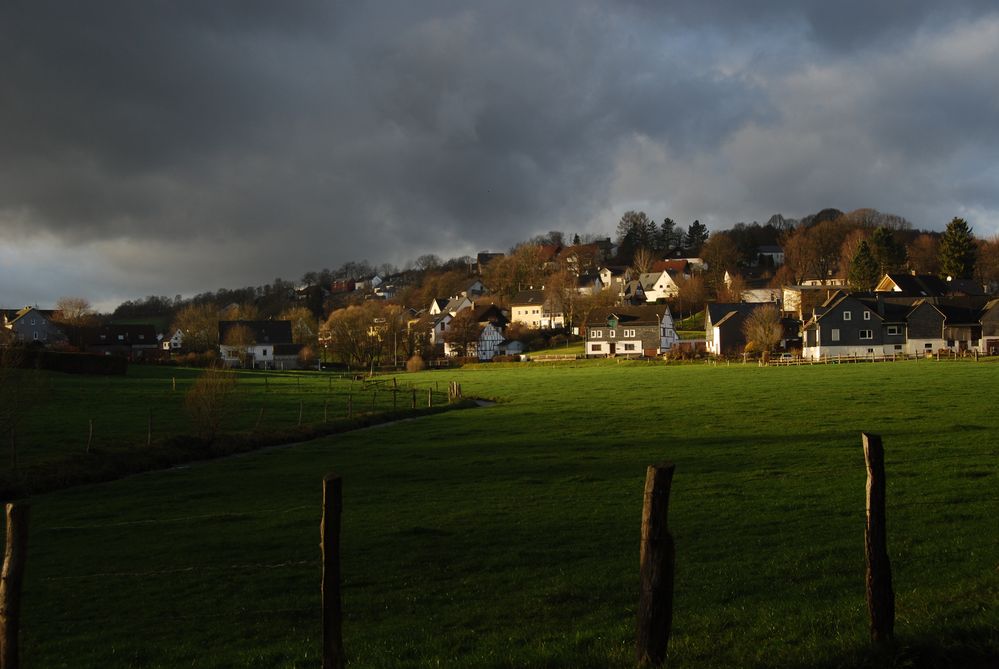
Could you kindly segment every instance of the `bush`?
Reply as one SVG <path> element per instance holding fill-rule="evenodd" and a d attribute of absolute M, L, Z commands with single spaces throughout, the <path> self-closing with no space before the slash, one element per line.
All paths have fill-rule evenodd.
<path fill-rule="evenodd" d="M 218 367 L 210 367 L 197 379 L 185 397 L 185 407 L 199 435 L 209 441 L 213 441 L 220 431 L 223 420 L 232 408 L 237 379 L 234 371 Z"/>
<path fill-rule="evenodd" d="M 406 363 L 406 368 L 407 372 L 416 372 L 423 371 L 426 366 L 425 362 L 422 356 L 417 353 L 412 356 Z"/>
<path fill-rule="evenodd" d="M 491 358 L 492 362 L 521 362 L 521 355 L 496 355 Z"/>

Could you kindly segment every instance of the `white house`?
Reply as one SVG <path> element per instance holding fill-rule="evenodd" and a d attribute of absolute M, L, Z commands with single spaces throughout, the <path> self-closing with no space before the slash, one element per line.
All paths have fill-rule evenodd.
<path fill-rule="evenodd" d="M 668 271 L 645 273 L 640 274 L 639 280 L 642 286 L 645 296 L 646 301 L 654 303 L 663 300 L 676 296 L 679 292 L 679 287 Z"/>

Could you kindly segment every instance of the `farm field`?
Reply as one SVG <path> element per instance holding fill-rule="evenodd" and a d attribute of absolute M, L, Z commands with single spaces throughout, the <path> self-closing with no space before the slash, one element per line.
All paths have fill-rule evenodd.
<path fill-rule="evenodd" d="M 422 389 L 460 381 L 465 394 L 497 399 L 496 406 L 441 414 L 317 440 L 34 497 L 21 629 L 25 667 L 314 667 L 319 655 L 319 532 L 321 479 L 335 470 L 344 480 L 343 550 L 344 640 L 353 667 L 632 667 L 639 527 L 645 466 L 665 459 L 676 463 L 669 519 L 677 547 L 676 605 L 669 667 L 994 666 L 999 648 L 999 473 L 999 414 L 994 410 L 998 363 L 915 362 L 782 368 L 601 362 L 496 366 L 399 376 Z M 863 580 L 864 466 L 859 434 L 863 429 L 884 436 L 888 482 L 888 540 L 895 580 L 897 645 L 880 651 L 869 650 Z M 110 382 L 169 385 L 171 372 L 136 370 L 137 376 Z M 142 393 L 117 410 L 144 430 L 148 406 L 131 409 Z M 300 400 L 289 392 L 281 420 L 295 422 Z M 62 413 L 48 417 L 54 440 L 61 433 Z M 304 373 L 319 397 L 325 378 Z M 47 453 L 44 439 L 33 446 L 38 458 Z"/>

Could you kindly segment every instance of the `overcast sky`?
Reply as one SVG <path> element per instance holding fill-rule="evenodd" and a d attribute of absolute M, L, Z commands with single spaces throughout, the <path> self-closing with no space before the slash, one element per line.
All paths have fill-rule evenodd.
<path fill-rule="evenodd" d="M 426 252 L 448 257 L 500 249 L 547 230 L 612 234 L 622 212 L 637 209 L 687 225 L 696 218 L 716 230 L 782 213 L 795 218 L 826 208 L 871 208 L 904 216 L 918 227 L 941 229 L 954 215 L 966 217 L 980 237 L 999 233 L 999 11 L 993 1 L 747 0 L 454 2 L 88 1 L 5 0 L 0 6 L 0 306 L 51 305 L 61 295 L 79 295 L 108 310 L 122 300 L 261 284 L 354 260 L 403 264 Z"/>

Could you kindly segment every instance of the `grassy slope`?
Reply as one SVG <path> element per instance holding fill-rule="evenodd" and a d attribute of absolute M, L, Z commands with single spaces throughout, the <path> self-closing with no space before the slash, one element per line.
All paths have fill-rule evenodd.
<path fill-rule="evenodd" d="M 999 418 L 984 388 L 994 386 L 997 365 L 918 363 L 782 368 L 602 364 L 426 373 L 420 382 L 458 378 L 466 392 L 503 399 L 497 407 L 456 413 L 35 498 L 23 627 L 26 667 L 143 666 L 315 666 L 319 647 L 318 536 L 320 479 L 330 469 L 343 473 L 345 484 L 344 544 L 345 639 L 356 666 L 630 667 L 642 485 L 645 465 L 667 458 L 677 463 L 670 514 L 679 552 L 672 667 L 901 665 L 907 657 L 939 666 L 966 666 L 997 650 L 999 621 L 995 531 Z M 889 479 L 889 546 L 895 567 L 900 649 L 892 659 L 866 654 L 862 542 L 864 472 L 859 430 L 879 431 L 885 438 Z"/>

